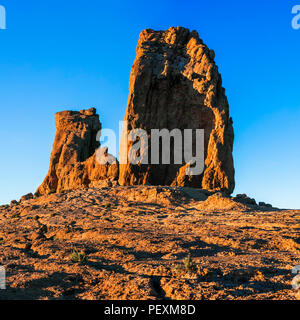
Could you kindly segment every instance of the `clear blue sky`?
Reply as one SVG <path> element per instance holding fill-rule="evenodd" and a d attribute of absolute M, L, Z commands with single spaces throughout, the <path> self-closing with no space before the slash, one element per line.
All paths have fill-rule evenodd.
<path fill-rule="evenodd" d="M 291 8 L 300 1 L 279 0 L 275 1 L 209 1 L 205 0 L 171 1 L 94 1 L 45 0 L 41 1 L 0 0 L 0 5 L 5 5 L 7 12 L 7 30 L 0 30 L 0 101 L 1 115 L 0 138 L 1 155 L 0 160 L 0 204 L 6 203 L 36 189 L 48 172 L 49 158 L 55 133 L 54 113 L 66 109 L 80 110 L 85 107 L 96 106 L 104 127 L 117 129 L 119 120 L 123 119 L 127 101 L 129 73 L 135 57 L 135 51 L 139 33 L 145 28 L 166 29 L 172 26 L 182 26 L 196 30 L 207 45 L 214 50 L 228 98 L 236 136 L 234 150 L 236 173 L 236 193 L 246 193 L 260 201 L 267 201 L 278 207 L 300 208 L 300 80 L 300 32 L 291 28 Z"/>

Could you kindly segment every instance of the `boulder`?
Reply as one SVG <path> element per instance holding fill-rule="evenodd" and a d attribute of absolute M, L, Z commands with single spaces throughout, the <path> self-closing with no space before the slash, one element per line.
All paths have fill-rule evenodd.
<path fill-rule="evenodd" d="M 257 205 L 257 203 L 255 199 L 253 198 L 248 197 L 247 194 L 237 194 L 235 198 L 236 201 L 247 205 L 247 204 L 250 205 Z"/>
<path fill-rule="evenodd" d="M 33 194 L 31 193 L 27 193 L 29 194 L 24 195 L 21 197 L 19 202 L 22 202 L 28 200 L 33 199 Z"/>
<path fill-rule="evenodd" d="M 10 206 L 13 206 L 18 205 L 18 202 L 15 200 L 13 200 L 10 202 Z"/>
<path fill-rule="evenodd" d="M 137 46 L 136 57 L 131 71 L 129 85 L 129 95 L 125 118 L 128 126 L 124 129 L 120 147 L 120 169 L 119 184 L 124 185 L 157 185 L 190 186 L 208 190 L 232 193 L 235 187 L 233 158 L 232 156 L 234 136 L 232 121 L 229 115 L 229 106 L 222 83 L 222 79 L 214 60 L 214 51 L 209 49 L 199 37 L 197 32 L 180 27 L 172 27 L 165 31 L 144 30 L 140 35 Z M 126 137 L 132 129 L 146 129 L 149 140 L 148 146 L 150 146 L 151 129 L 180 129 L 182 133 L 184 129 L 204 129 L 204 169 L 201 174 L 193 175 L 187 175 L 187 167 L 192 164 L 185 162 L 178 164 L 174 162 L 174 149 L 171 148 L 171 164 L 165 164 L 161 161 L 157 164 L 151 164 L 151 149 L 147 150 L 148 164 L 142 161 L 138 164 L 126 163 L 126 159 L 132 146 L 136 141 L 127 141 Z M 145 150 L 141 150 L 140 154 L 142 160 Z M 197 143 L 193 140 L 193 151 Z"/>
<path fill-rule="evenodd" d="M 264 202 L 259 202 L 259 206 L 263 207 L 272 208 L 272 205 Z"/>

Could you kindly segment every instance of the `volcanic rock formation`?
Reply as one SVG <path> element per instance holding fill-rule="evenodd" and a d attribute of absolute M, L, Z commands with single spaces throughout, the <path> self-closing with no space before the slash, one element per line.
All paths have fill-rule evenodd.
<path fill-rule="evenodd" d="M 118 181 L 122 185 L 155 185 L 188 186 L 214 191 L 232 192 L 234 188 L 234 170 L 232 153 L 234 136 L 225 90 L 222 86 L 222 80 L 214 61 L 214 52 L 208 49 L 196 32 L 181 27 L 173 28 L 163 31 L 144 30 L 140 36 L 137 47 L 137 55 L 131 71 L 129 87 L 129 96 L 125 119 L 126 123 L 120 147 L 120 167 L 116 159 L 113 164 L 99 164 L 99 153 L 107 157 L 107 151 L 101 149 L 96 137 L 101 125 L 95 109 L 83 110 L 79 112 L 69 111 L 60 112 L 55 115 L 57 131 L 51 156 L 49 171 L 44 181 L 37 191 L 37 195 L 76 189 L 84 186 L 111 185 L 111 181 Z M 175 140 L 170 139 L 170 164 L 162 163 L 162 158 L 158 158 L 158 164 L 151 164 L 151 129 L 178 129 L 182 133 L 187 129 L 204 129 L 204 171 L 196 175 L 188 175 L 187 170 L 195 165 L 185 159 L 184 148 L 180 152 L 184 161 L 180 164 L 174 161 L 174 148 Z M 126 141 L 130 129 L 144 129 L 147 133 L 148 146 L 140 148 L 141 161 L 137 164 L 124 162 L 136 141 Z M 200 143 L 193 138 L 192 147 L 194 153 Z M 146 165 L 143 158 L 147 157 Z M 185 140 L 181 139 L 184 147 Z M 162 148 L 162 140 L 159 147 Z"/>
<path fill-rule="evenodd" d="M 114 164 L 100 164 L 97 160 L 97 156 L 101 157 L 101 152 L 106 155 L 106 151 L 100 149 L 100 144 L 97 140 L 97 135 L 102 126 L 96 113 L 96 109 L 92 108 L 78 112 L 72 111 L 63 111 L 55 114 L 56 134 L 51 155 L 49 170 L 47 175 L 42 184 L 38 189 L 36 194 L 41 195 L 53 192 L 60 192 L 79 188 L 85 186 L 93 186 L 104 181 L 108 181 L 118 180 L 118 164 L 116 160 Z"/>
<path fill-rule="evenodd" d="M 229 107 L 218 69 L 214 61 L 214 50 L 209 50 L 199 37 L 197 32 L 180 27 L 172 27 L 165 31 L 155 31 L 148 29 L 141 32 L 137 46 L 137 55 L 131 71 L 129 87 L 129 96 L 125 119 L 129 128 L 124 130 L 122 143 L 120 149 L 120 157 L 123 163 L 135 141 L 124 144 L 125 134 L 136 127 L 147 130 L 150 145 L 150 129 L 204 129 L 204 151 L 205 163 L 204 172 L 200 175 L 188 176 L 185 169 L 189 164 L 149 164 L 120 164 L 120 171 L 119 184 L 124 185 L 135 185 L 142 184 L 191 186 L 211 190 L 221 190 L 231 193 L 234 188 L 234 170 L 232 153 L 234 136 L 232 122 L 229 116 Z M 151 155 L 151 149 L 148 153 L 149 160 Z M 196 146 L 194 140 L 193 145 L 194 151 Z M 171 149 L 171 160 L 173 155 Z"/>

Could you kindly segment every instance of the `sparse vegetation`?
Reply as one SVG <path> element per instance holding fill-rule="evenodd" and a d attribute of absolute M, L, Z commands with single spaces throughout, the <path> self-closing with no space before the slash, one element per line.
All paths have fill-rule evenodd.
<path fill-rule="evenodd" d="M 70 260 L 75 263 L 79 263 L 79 264 L 83 265 L 87 263 L 87 257 L 85 253 L 83 251 L 79 252 L 75 250 L 73 250 L 72 254 L 70 256 Z"/>
<path fill-rule="evenodd" d="M 195 263 L 193 262 L 191 257 L 190 254 L 183 260 L 183 264 L 177 265 L 176 264 L 175 269 L 174 267 L 176 273 L 190 273 L 188 274 L 196 273 L 197 271 L 197 267 Z"/>
<path fill-rule="evenodd" d="M 189 254 L 187 258 L 184 259 L 184 265 L 186 272 L 191 273 L 193 273 L 197 271 L 197 269 L 196 265 L 192 260 L 190 254 Z"/>
<path fill-rule="evenodd" d="M 224 214 L 215 209 L 216 205 L 204 209 L 203 201 L 180 202 L 175 206 L 164 202 L 154 203 L 148 199 L 149 192 L 156 187 L 140 186 L 103 189 L 75 190 L 67 197 L 47 199 L 44 195 L 40 200 L 10 208 L 6 211 L 0 210 L 0 264 L 8 267 L 8 271 L 18 272 L 18 277 L 10 276 L 8 290 L 0 290 L 0 298 L 23 299 L 26 292 L 28 299 L 163 299 L 244 300 L 295 300 L 299 295 L 291 284 L 294 275 L 291 271 L 291 267 L 299 264 L 292 253 L 297 249 L 299 236 L 295 228 L 295 222 L 299 217 L 299 210 L 282 210 L 280 214 L 266 211 L 262 214 L 257 211 L 244 211 L 239 207 L 223 210 Z M 272 230 L 276 241 L 263 242 L 267 234 L 265 229 Z M 141 195 L 135 197 L 135 204 L 128 208 L 127 203 L 133 194 L 138 195 L 141 190 L 147 190 Z M 20 218 L 12 219 L 12 215 L 20 212 Z M 26 287 L 25 293 L 14 288 Z M 111 209 L 105 209 L 104 204 L 111 204 Z M 297 278 L 294 282 L 296 288 L 300 287 Z M 54 219 L 49 217 L 54 213 L 58 213 Z M 54 290 L 41 290 L 41 288 L 54 288 Z M 289 230 L 289 239 L 284 238 Z M 258 247 L 260 258 L 257 258 Z"/>

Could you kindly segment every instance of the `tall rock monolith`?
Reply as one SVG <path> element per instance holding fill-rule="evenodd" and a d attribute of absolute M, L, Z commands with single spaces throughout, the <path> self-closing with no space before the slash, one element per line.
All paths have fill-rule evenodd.
<path fill-rule="evenodd" d="M 235 187 L 233 158 L 232 154 L 234 137 L 232 121 L 229 115 L 229 106 L 222 83 L 222 79 L 214 60 L 214 51 L 209 49 L 199 37 L 197 32 L 181 27 L 172 27 L 165 31 L 156 31 L 149 29 L 142 31 L 138 41 L 135 60 L 131 71 L 129 85 L 129 95 L 125 118 L 128 126 L 123 133 L 123 141 L 120 147 L 120 159 L 128 156 L 129 151 L 135 142 L 131 141 L 124 145 L 124 133 L 128 134 L 133 129 L 143 129 L 147 131 L 150 146 L 151 129 L 180 129 L 183 133 L 183 129 L 204 129 L 204 171 L 198 175 L 186 175 L 186 168 L 190 163 L 151 164 L 151 149 L 147 154 L 149 164 L 142 163 L 134 164 L 121 162 L 120 167 L 119 184 L 124 185 L 149 184 L 154 185 L 169 185 L 190 186 L 210 190 L 219 190 L 231 193 Z M 171 148 L 171 159 L 175 156 Z M 194 140 L 193 149 L 197 148 Z"/>

